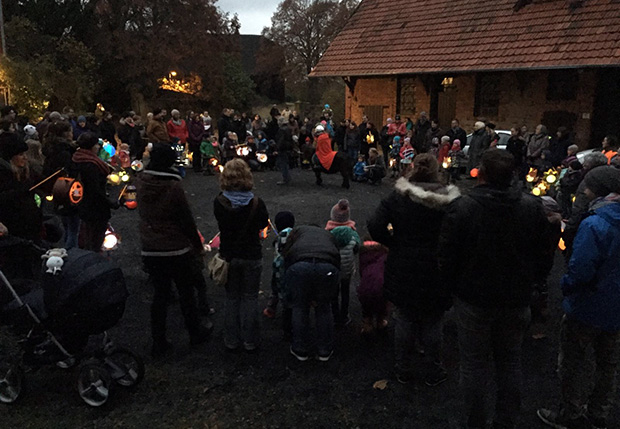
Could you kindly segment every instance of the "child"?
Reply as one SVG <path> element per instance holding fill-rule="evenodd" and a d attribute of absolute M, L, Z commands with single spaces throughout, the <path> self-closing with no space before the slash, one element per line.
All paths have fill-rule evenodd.
<path fill-rule="evenodd" d="M 467 157 L 461 149 L 461 143 L 459 139 L 455 139 L 451 148 L 448 153 L 448 157 L 449 161 L 448 170 L 450 174 L 451 182 L 455 184 L 457 180 L 460 180 L 460 172 L 462 168 L 466 165 Z"/>
<path fill-rule="evenodd" d="M 446 157 L 447 157 L 449 152 L 451 148 L 450 141 L 450 137 L 448 136 L 443 136 L 441 139 L 440 143 L 440 147 L 438 153 L 438 161 L 440 165 L 442 164 L 445 158 Z"/>
<path fill-rule="evenodd" d="M 376 148 L 369 148 L 369 162 L 366 168 L 366 176 L 369 183 L 374 185 L 380 183 L 382 178 L 386 176 L 385 165 L 383 157 Z"/>
<path fill-rule="evenodd" d="M 315 152 L 315 150 L 310 137 L 306 137 L 304 143 L 301 148 L 302 160 L 301 165 L 302 169 L 311 169 L 311 159 Z"/>
<path fill-rule="evenodd" d="M 573 145 L 568 146 L 567 151 L 567 157 L 561 162 L 561 166 L 564 168 L 568 168 L 571 163 L 576 160 L 577 160 L 576 154 L 578 150 L 578 146 L 573 144 Z"/>
<path fill-rule="evenodd" d="M 203 174 L 206 175 L 214 175 L 214 170 L 216 165 L 220 163 L 219 156 L 219 145 L 216 137 L 212 136 L 207 139 L 203 140 L 200 146 L 200 151 L 202 159 L 202 163 L 205 167 Z M 213 160 L 216 160 L 215 165 L 213 165 Z"/>
<path fill-rule="evenodd" d="M 578 160 L 574 160 L 570 164 L 568 169 L 559 182 L 559 192 L 557 200 L 560 205 L 562 218 L 565 219 L 570 219 L 572 212 L 573 196 L 577 193 L 577 189 L 583 178 L 583 165 Z"/>
<path fill-rule="evenodd" d="M 363 182 L 367 180 L 366 173 L 366 169 L 367 165 L 365 161 L 365 158 L 363 154 L 359 154 L 361 155 L 358 155 L 358 162 L 355 164 L 354 169 L 354 175 L 353 180 L 357 182 Z"/>
<path fill-rule="evenodd" d="M 363 242 L 360 252 L 360 282 L 357 289 L 357 293 L 362 309 L 363 324 L 361 330 L 361 334 L 365 336 L 370 335 L 375 328 L 375 320 L 377 330 L 382 330 L 386 328 L 388 324 L 387 318 L 388 304 L 383 295 L 384 267 L 387 256 L 388 250 L 385 246 L 373 241 L 368 240 Z"/>
<path fill-rule="evenodd" d="M 277 237 L 274 243 L 275 252 L 272 267 L 272 279 L 271 283 L 272 289 L 272 293 L 267 305 L 263 311 L 263 315 L 268 318 L 273 319 L 276 314 L 277 306 L 282 294 L 281 282 L 284 272 L 284 259 L 281 253 L 287 239 L 288 235 L 294 226 L 295 220 L 293 213 L 287 211 L 277 212 L 274 220 Z M 285 333 L 286 331 L 287 318 L 285 313 Z"/>
<path fill-rule="evenodd" d="M 356 260 L 357 255 L 361 241 L 359 236 L 355 230 L 355 222 L 350 219 L 350 206 L 348 200 L 342 198 L 336 205 L 332 207 L 330 214 L 330 219 L 327 223 L 325 229 L 331 232 L 335 239 L 340 255 L 340 303 L 337 295 L 332 304 L 332 310 L 336 325 L 348 325 L 351 320 L 349 316 L 349 293 L 351 280 L 355 272 Z"/>
<path fill-rule="evenodd" d="M 395 136 L 393 139 L 390 152 L 389 153 L 391 173 L 391 177 L 394 178 L 398 177 L 399 172 L 400 156 L 400 152 L 401 146 L 400 142 L 401 138 L 399 136 Z"/>

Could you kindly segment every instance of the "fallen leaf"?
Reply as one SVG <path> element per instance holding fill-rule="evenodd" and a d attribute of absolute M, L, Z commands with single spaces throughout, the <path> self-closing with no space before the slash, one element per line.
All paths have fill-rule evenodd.
<path fill-rule="evenodd" d="M 379 390 L 384 390 L 387 388 L 388 380 L 383 379 L 377 381 L 373 384 L 373 388 Z"/>

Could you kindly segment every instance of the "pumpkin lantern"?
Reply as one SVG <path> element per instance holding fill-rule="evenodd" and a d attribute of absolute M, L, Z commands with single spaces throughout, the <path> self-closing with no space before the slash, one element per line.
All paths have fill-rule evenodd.
<path fill-rule="evenodd" d="M 136 187 L 133 185 L 128 185 L 125 190 L 123 196 L 125 200 L 124 204 L 127 209 L 132 210 L 136 209 L 137 207 L 136 192 L 137 194 Z"/>

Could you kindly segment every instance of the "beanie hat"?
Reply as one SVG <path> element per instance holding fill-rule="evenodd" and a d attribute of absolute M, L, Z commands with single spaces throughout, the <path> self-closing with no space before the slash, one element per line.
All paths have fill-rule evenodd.
<path fill-rule="evenodd" d="M 457 151 L 461 149 L 461 144 L 459 139 L 455 139 L 452 146 L 451 150 L 453 151 Z"/>
<path fill-rule="evenodd" d="M 395 143 L 399 143 L 401 139 L 401 137 L 400 136 L 396 136 L 393 138 L 393 142 Z"/>
<path fill-rule="evenodd" d="M 287 228 L 293 228 L 295 224 L 295 218 L 292 212 L 288 211 L 282 211 L 277 213 L 274 220 L 275 226 L 278 232 L 279 232 Z"/>
<path fill-rule="evenodd" d="M 340 199 L 337 204 L 333 206 L 330 213 L 330 217 L 332 221 L 340 223 L 344 223 L 350 220 L 350 207 L 348 199 Z"/>
<path fill-rule="evenodd" d="M 411 142 L 411 139 L 408 137 L 407 136 L 404 140 L 405 145 L 406 144 Z"/>
<path fill-rule="evenodd" d="M 582 163 L 578 160 L 573 160 L 569 165 L 569 167 L 573 170 L 579 170 L 583 169 L 583 167 Z"/>
<path fill-rule="evenodd" d="M 180 111 L 176 109 L 172 109 L 171 114 L 172 115 L 179 114 L 180 116 Z"/>
<path fill-rule="evenodd" d="M 9 161 L 16 155 L 26 152 L 28 148 L 27 144 L 20 140 L 18 136 L 13 133 L 7 132 L 0 134 L 0 157 L 5 160 Z"/>
<path fill-rule="evenodd" d="M 23 130 L 26 135 L 26 136 L 30 137 L 34 135 L 37 132 L 35 127 L 34 126 L 29 124 L 30 125 L 26 125 Z"/>
<path fill-rule="evenodd" d="M 77 123 L 86 123 L 86 117 L 83 115 L 79 115 L 77 119 Z"/>
<path fill-rule="evenodd" d="M 325 129 L 322 125 L 318 125 L 317 127 L 316 125 L 315 131 L 316 133 L 320 133 L 325 131 Z"/>
<path fill-rule="evenodd" d="M 474 130 L 478 131 L 479 130 L 486 127 L 486 125 L 485 123 L 481 121 L 476 121 L 474 125 Z"/>
<path fill-rule="evenodd" d="M 177 155 L 174 149 L 169 144 L 161 143 L 154 143 L 150 152 L 150 161 L 148 167 L 149 170 L 160 171 L 166 171 L 170 169 L 173 165 L 177 158 Z"/>
<path fill-rule="evenodd" d="M 54 111 L 50 113 L 49 118 L 50 122 L 63 120 L 62 119 L 62 115 L 58 111 Z"/>
<path fill-rule="evenodd" d="M 93 134 L 88 132 L 83 134 L 82 134 L 78 137 L 77 142 L 78 147 L 84 149 L 90 149 L 94 147 L 95 145 L 99 143 L 99 139 Z"/>
<path fill-rule="evenodd" d="M 584 179 L 586 187 L 587 188 L 598 197 L 604 197 L 611 193 L 620 193 L 620 170 L 610 166 L 601 166 L 593 169 L 586 175 Z"/>

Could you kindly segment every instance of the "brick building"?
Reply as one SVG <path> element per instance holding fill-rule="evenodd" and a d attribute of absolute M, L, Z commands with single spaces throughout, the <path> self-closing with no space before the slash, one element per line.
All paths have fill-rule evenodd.
<path fill-rule="evenodd" d="M 310 77 L 341 76 L 346 84 L 346 116 L 358 122 L 364 113 L 377 124 L 396 114 L 414 119 L 422 110 L 439 119 L 441 127 L 448 127 L 452 118 L 459 118 L 463 127 L 471 130 L 474 120 L 483 117 L 493 121 L 500 130 L 525 124 L 532 130 L 539 123 L 545 123 L 553 133 L 559 126 L 567 126 L 574 134 L 575 140 L 582 148 L 598 145 L 605 134 L 620 134 L 620 2 L 615 0 L 381 0 L 363 0 L 342 31 L 335 39 L 312 72 Z"/>

